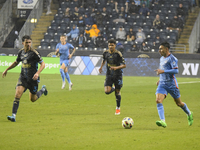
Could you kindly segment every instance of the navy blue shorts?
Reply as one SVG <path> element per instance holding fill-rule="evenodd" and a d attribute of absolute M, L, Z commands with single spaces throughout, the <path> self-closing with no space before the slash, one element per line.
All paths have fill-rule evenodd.
<path fill-rule="evenodd" d="M 19 78 L 16 86 L 23 86 L 25 88 L 24 93 L 28 88 L 30 92 L 30 93 L 35 94 L 36 94 L 38 90 L 38 86 L 39 78 L 38 80 L 34 80 L 32 79 L 28 80 L 24 78 L 23 78 L 20 76 Z"/>
<path fill-rule="evenodd" d="M 123 85 L 122 75 L 118 76 L 116 76 L 106 75 L 106 77 L 105 81 L 104 86 L 108 86 L 112 87 L 113 83 L 115 85 L 115 89 L 121 89 Z"/>

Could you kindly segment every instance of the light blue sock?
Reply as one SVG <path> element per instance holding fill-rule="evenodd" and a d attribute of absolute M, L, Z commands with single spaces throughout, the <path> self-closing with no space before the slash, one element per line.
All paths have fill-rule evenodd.
<path fill-rule="evenodd" d="M 64 70 L 60 68 L 60 72 L 63 83 L 65 80 L 65 75 Z"/>
<path fill-rule="evenodd" d="M 160 120 L 165 120 L 164 112 L 164 108 L 162 103 L 158 103 L 157 106 L 158 113 L 160 118 Z"/>
<path fill-rule="evenodd" d="M 188 115 L 190 115 L 190 111 L 186 104 L 185 103 L 183 107 L 181 107 L 184 112 Z"/>
<path fill-rule="evenodd" d="M 68 83 L 71 83 L 70 77 L 67 71 L 65 74 L 66 80 L 67 78 Z"/>

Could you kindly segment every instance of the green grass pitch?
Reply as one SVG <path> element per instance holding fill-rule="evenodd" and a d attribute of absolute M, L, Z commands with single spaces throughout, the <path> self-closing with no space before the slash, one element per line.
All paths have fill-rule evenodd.
<path fill-rule="evenodd" d="M 124 149 L 145 150 L 200 150 L 200 144 L 200 78 L 177 78 L 180 88 L 182 101 L 188 105 L 189 109 L 194 112 L 194 122 L 192 126 L 188 126 L 187 117 L 185 113 L 180 108 L 176 106 L 170 95 L 168 95 L 163 104 L 164 106 L 167 128 L 156 127 L 155 121 L 159 119 L 156 106 L 155 98 L 156 82 L 159 77 L 133 77 L 125 76 L 123 79 L 124 85 L 121 91 L 122 98 L 121 107 L 121 114 L 118 116 L 114 116 L 116 104 L 114 93 L 107 95 L 104 92 L 104 82 L 105 76 L 88 76 L 70 75 L 72 81 L 74 85 L 72 91 L 68 91 L 68 86 L 63 90 L 61 90 L 61 78 L 59 74 L 51 75 L 41 74 L 41 81 L 39 90 L 44 83 L 47 87 L 49 92 L 48 96 L 43 96 L 33 104 L 29 99 L 29 91 L 25 92 L 20 100 L 20 104 L 15 122 L 11 122 L 7 120 L 7 115 L 11 115 L 12 105 L 14 99 L 15 87 L 19 74 L 7 72 L 7 78 L 0 78 L 0 150 L 91 150 L 120 150 Z M 134 125 L 132 129 L 123 129 L 121 123 L 123 117 L 131 117 L 134 121 Z"/>

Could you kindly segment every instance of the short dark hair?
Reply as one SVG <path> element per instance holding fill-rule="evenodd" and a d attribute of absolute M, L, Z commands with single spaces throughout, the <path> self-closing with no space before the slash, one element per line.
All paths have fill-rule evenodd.
<path fill-rule="evenodd" d="M 168 48 L 169 50 L 170 48 L 170 44 L 167 42 L 163 42 L 159 45 L 163 45 L 163 46 Z"/>
<path fill-rule="evenodd" d="M 114 39 L 110 39 L 109 38 L 108 43 L 114 43 L 116 46 L 116 41 Z"/>
<path fill-rule="evenodd" d="M 22 42 L 26 41 L 25 40 L 25 39 L 30 40 L 32 40 L 30 36 L 28 35 L 24 35 L 22 38 Z"/>

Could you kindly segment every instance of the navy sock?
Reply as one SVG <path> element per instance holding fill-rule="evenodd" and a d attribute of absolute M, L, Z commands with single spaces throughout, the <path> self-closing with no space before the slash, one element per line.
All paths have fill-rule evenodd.
<path fill-rule="evenodd" d="M 14 103 L 13 101 L 13 106 L 12 113 L 16 115 L 19 105 L 19 102 L 20 98 L 15 98 Z"/>
<path fill-rule="evenodd" d="M 41 97 L 41 96 L 44 92 L 45 90 L 42 88 L 41 90 L 36 93 L 36 94 L 38 98 L 37 99 Z"/>
<path fill-rule="evenodd" d="M 116 95 L 116 103 L 118 108 L 120 108 L 121 100 L 121 95 Z"/>

